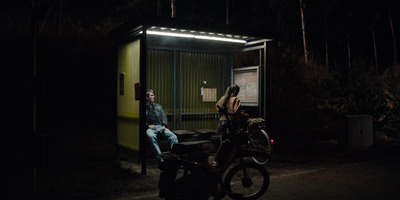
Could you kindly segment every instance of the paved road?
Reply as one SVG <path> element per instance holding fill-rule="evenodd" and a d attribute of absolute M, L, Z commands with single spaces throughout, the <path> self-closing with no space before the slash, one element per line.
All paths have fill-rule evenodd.
<path fill-rule="evenodd" d="M 377 160 L 344 164 L 332 165 L 326 167 L 310 169 L 295 169 L 286 173 L 278 174 L 271 174 L 270 186 L 264 196 L 260 199 L 278 200 L 291 199 L 323 200 L 350 199 L 383 199 L 387 200 L 392 199 L 400 199 L 400 157 L 394 158 Z"/>
<path fill-rule="evenodd" d="M 277 200 L 301 200 L 305 199 L 310 200 L 362 199 L 375 199 L 396 200 L 400 199 L 400 157 L 387 158 L 340 162 L 333 161 L 325 163 L 317 162 L 313 162 L 302 164 L 287 164 L 271 163 L 271 167 L 267 167 L 270 174 L 270 185 L 266 193 L 259 199 Z M 127 197 L 119 200 L 145 199 L 150 200 L 160 199 L 156 193 L 147 195 L 132 197 Z M 228 196 L 223 199 L 230 199 Z"/>

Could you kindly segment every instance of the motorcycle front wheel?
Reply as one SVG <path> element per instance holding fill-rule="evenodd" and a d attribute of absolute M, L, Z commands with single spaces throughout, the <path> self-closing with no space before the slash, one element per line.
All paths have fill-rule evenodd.
<path fill-rule="evenodd" d="M 254 200 L 260 198 L 266 191 L 269 185 L 270 179 L 268 171 L 262 166 L 258 164 L 254 163 L 244 163 L 236 166 L 231 169 L 227 174 L 225 180 L 225 184 L 227 193 L 232 199 L 237 200 L 235 199 Z"/>

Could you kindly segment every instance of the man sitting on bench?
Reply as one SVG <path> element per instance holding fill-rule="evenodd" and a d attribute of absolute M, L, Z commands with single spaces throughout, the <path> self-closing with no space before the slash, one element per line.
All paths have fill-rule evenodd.
<path fill-rule="evenodd" d="M 147 129 L 146 134 L 150 142 L 154 152 L 157 160 L 161 162 L 163 161 L 160 148 L 158 144 L 157 137 L 160 136 L 167 139 L 170 144 L 172 150 L 173 145 L 178 143 L 178 137 L 167 128 L 166 128 L 168 121 L 165 113 L 161 105 L 154 102 L 155 98 L 154 91 L 149 88 L 146 92 L 146 121 Z"/>

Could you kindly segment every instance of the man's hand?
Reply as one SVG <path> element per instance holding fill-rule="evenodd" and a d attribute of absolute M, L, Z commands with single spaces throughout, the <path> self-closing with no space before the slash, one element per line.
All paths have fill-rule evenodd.
<path fill-rule="evenodd" d="M 156 126 L 150 125 L 149 125 L 149 129 L 156 130 L 157 129 Z"/>
<path fill-rule="evenodd" d="M 165 132 L 164 131 L 166 127 L 163 125 L 160 130 L 161 132 Z"/>

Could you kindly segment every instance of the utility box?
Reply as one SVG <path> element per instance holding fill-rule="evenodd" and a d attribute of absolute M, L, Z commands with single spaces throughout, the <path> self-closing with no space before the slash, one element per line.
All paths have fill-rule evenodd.
<path fill-rule="evenodd" d="M 343 120 L 341 127 L 341 136 L 339 140 L 340 144 L 345 148 L 349 150 L 359 150 L 371 148 L 373 144 L 373 134 L 372 115 L 346 115 Z"/>

